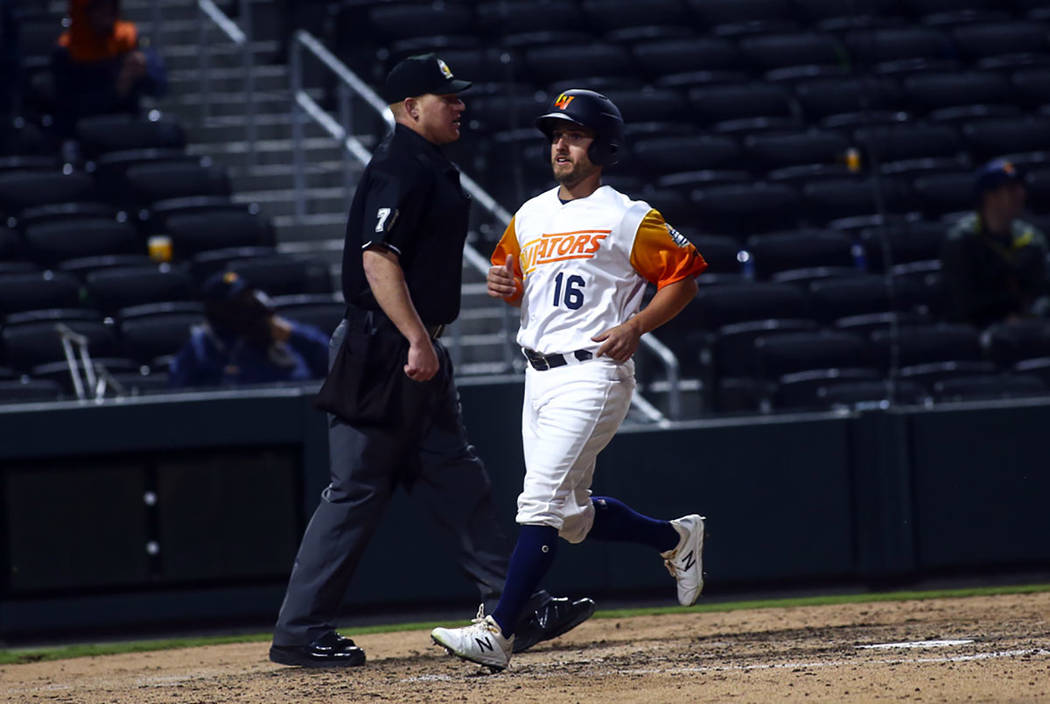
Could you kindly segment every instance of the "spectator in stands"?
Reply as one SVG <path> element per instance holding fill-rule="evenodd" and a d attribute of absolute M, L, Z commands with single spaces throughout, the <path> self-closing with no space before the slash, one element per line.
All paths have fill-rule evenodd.
<path fill-rule="evenodd" d="M 142 95 L 160 96 L 167 90 L 166 74 L 158 55 L 140 41 L 134 23 L 120 19 L 120 0 L 70 0 L 71 27 L 60 36 L 52 59 L 57 107 L 55 119 L 56 126 L 62 136 L 71 136 L 77 120 L 88 115 L 138 111 Z"/>
<path fill-rule="evenodd" d="M 234 272 L 223 272 L 213 276 L 203 285 L 207 323 L 194 327 L 188 340 L 171 363 L 169 384 L 174 387 L 235 385 L 304 380 L 323 377 L 327 373 L 328 353 L 328 336 L 319 329 L 277 316 L 271 307 L 264 293 L 250 287 L 246 281 Z"/>
<path fill-rule="evenodd" d="M 963 218 L 951 228 L 943 245 L 941 255 L 950 314 L 953 319 L 983 328 L 995 323 L 1033 316 L 1046 316 L 1050 310 L 1047 280 L 1047 240 L 1041 231 L 1019 218 L 1025 203 L 1026 193 L 1022 177 L 1010 162 L 995 159 L 978 170 L 975 185 L 977 211 Z"/>

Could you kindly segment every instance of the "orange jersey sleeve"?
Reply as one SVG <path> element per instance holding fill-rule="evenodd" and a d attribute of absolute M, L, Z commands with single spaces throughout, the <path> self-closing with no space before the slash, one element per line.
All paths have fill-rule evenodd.
<path fill-rule="evenodd" d="M 698 276 L 708 265 L 694 245 L 667 223 L 659 212 L 654 209 L 648 212 L 638 227 L 630 258 L 631 265 L 639 274 L 659 288 L 683 279 Z"/>
<path fill-rule="evenodd" d="M 495 266 L 505 266 L 508 257 L 514 256 L 514 270 L 517 292 L 513 295 L 504 299 L 509 302 L 514 303 L 521 299 L 524 290 L 522 283 L 523 274 L 521 258 L 521 251 L 515 228 L 515 219 L 512 217 L 494 251 L 490 258 L 491 263 Z"/>

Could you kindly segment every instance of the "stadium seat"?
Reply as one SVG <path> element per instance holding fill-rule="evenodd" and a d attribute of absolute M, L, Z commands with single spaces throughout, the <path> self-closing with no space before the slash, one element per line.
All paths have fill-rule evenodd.
<path fill-rule="evenodd" d="M 962 126 L 962 134 L 967 147 L 976 161 L 983 161 L 1003 155 L 1045 149 L 1050 142 L 1050 120 L 1045 117 L 1025 117 L 1015 118 L 999 118 L 968 122 Z"/>
<path fill-rule="evenodd" d="M 961 105 L 933 110 L 926 117 L 930 122 L 948 124 L 958 127 L 968 122 L 990 119 L 1019 117 L 1023 114 L 1020 107 L 1016 105 L 995 105 L 973 104 L 971 105 Z"/>
<path fill-rule="evenodd" d="M 772 182 L 786 184 L 798 189 L 808 183 L 816 181 L 854 178 L 857 174 L 850 167 L 844 164 L 806 164 L 784 167 L 766 172 L 767 179 Z"/>
<path fill-rule="evenodd" d="M 926 218 L 935 219 L 944 214 L 971 209 L 974 205 L 973 185 L 974 179 L 972 169 L 953 173 L 934 173 L 917 176 L 912 183 L 912 190 L 916 209 L 921 211 Z"/>
<path fill-rule="evenodd" d="M 686 109 L 686 103 L 684 99 L 678 92 L 667 89 L 655 89 L 649 88 L 641 90 L 607 90 L 603 92 L 620 110 L 624 120 L 629 124 L 652 121 L 673 121 L 681 118 Z"/>
<path fill-rule="evenodd" d="M 694 87 L 689 90 L 689 98 L 695 118 L 701 123 L 708 124 L 739 118 L 790 116 L 793 110 L 791 98 L 787 90 L 775 84 L 759 83 L 746 83 L 714 86 Z"/>
<path fill-rule="evenodd" d="M 803 128 L 803 121 L 796 115 L 772 117 L 761 116 L 757 117 L 735 118 L 714 123 L 709 127 L 713 133 L 736 137 L 745 135 L 772 132 L 794 132 Z"/>
<path fill-rule="evenodd" d="M 750 78 L 747 73 L 741 71 L 719 70 L 715 71 L 705 70 L 697 70 L 663 75 L 655 81 L 655 85 L 661 87 L 687 91 L 694 88 L 739 84 L 746 83 Z"/>
<path fill-rule="evenodd" d="M 283 254 L 275 254 L 267 257 L 253 257 L 228 261 L 226 268 L 236 272 L 252 286 L 261 290 L 272 296 L 308 293 L 327 293 L 332 291 L 331 275 L 326 264 L 318 260 Z"/>
<path fill-rule="evenodd" d="M 341 299 L 341 295 L 331 294 L 295 294 L 297 295 L 277 296 L 272 298 L 271 303 L 277 314 L 294 320 L 301 323 L 313 325 L 330 335 L 345 316 L 346 305 Z"/>
<path fill-rule="evenodd" d="M 48 204 L 24 209 L 17 219 L 18 228 L 24 229 L 39 223 L 70 219 L 92 218 L 111 219 L 123 221 L 127 216 L 110 204 L 98 201 L 75 201 Z"/>
<path fill-rule="evenodd" d="M 817 32 L 801 32 L 788 34 L 759 35 L 741 38 L 739 45 L 741 54 L 756 70 L 765 71 L 785 67 L 808 65 L 835 66 L 845 63 L 846 57 L 844 48 L 833 35 Z"/>
<path fill-rule="evenodd" d="M 172 118 L 158 116 L 157 119 L 144 118 L 128 114 L 116 114 L 85 117 L 76 123 L 76 133 L 85 157 L 96 158 L 107 152 L 151 148 L 184 149 L 186 142 L 185 133 L 178 121 Z"/>
<path fill-rule="evenodd" d="M 867 16 L 890 15 L 895 8 L 896 0 L 851 0 L 847 4 L 839 0 L 795 0 L 795 4 L 807 19 L 812 22 L 817 22 L 831 18 L 840 18 L 847 15 L 866 17 Z"/>
<path fill-rule="evenodd" d="M 833 231 L 811 230 L 799 230 L 750 236 L 747 240 L 747 249 L 750 253 L 756 278 L 767 279 L 775 273 L 806 267 L 849 267 L 856 272 L 851 240 L 844 235 Z"/>
<path fill-rule="evenodd" d="M 1028 193 L 1028 202 L 1033 210 L 1040 214 L 1050 212 L 1050 202 L 1046 201 L 1050 193 L 1050 167 L 1029 169 L 1024 177 Z"/>
<path fill-rule="evenodd" d="M 813 332 L 776 333 L 758 337 L 754 343 L 762 378 L 776 380 L 784 375 L 808 370 L 863 367 L 871 357 L 870 345 L 863 337 L 844 332 L 829 330 L 820 330 Z"/>
<path fill-rule="evenodd" d="M 681 73 L 689 71 L 720 71 L 739 70 L 742 59 L 736 45 L 728 39 L 708 35 L 685 39 L 651 41 L 639 42 L 633 46 L 632 53 L 637 63 L 650 78 L 657 78 L 670 74 Z"/>
<path fill-rule="evenodd" d="M 867 77 L 865 78 L 823 78 L 801 81 L 796 84 L 794 89 L 796 98 L 807 118 L 813 122 L 833 114 L 858 112 L 864 110 L 881 110 L 899 107 L 899 89 L 895 80 L 888 78 Z"/>
<path fill-rule="evenodd" d="M 266 246 L 272 244 L 275 237 L 271 223 L 265 218 L 242 209 L 205 210 L 171 215 L 165 219 L 165 230 L 172 238 L 174 253 L 177 258 L 187 258 L 201 251 L 242 246 Z"/>
<path fill-rule="evenodd" d="M 268 258 L 277 254 L 276 250 L 272 247 L 266 246 L 243 246 L 201 251 L 191 257 L 191 270 L 195 280 L 202 284 L 213 274 L 225 270 L 229 262 L 236 260 L 241 260 L 256 257 Z"/>
<path fill-rule="evenodd" d="M 878 357 L 884 367 L 889 363 L 891 356 L 891 348 L 895 346 L 899 352 L 898 363 L 903 367 L 940 362 L 960 362 L 981 361 L 982 355 L 979 334 L 975 329 L 965 325 L 937 323 L 926 325 L 907 326 L 899 329 L 899 335 L 895 340 L 892 336 L 892 330 L 876 330 L 871 337 L 878 351 Z"/>
<path fill-rule="evenodd" d="M 983 103 L 990 104 L 1011 102 L 1013 92 L 1006 78 L 997 73 L 989 71 L 963 71 L 947 73 L 922 73 L 909 76 L 903 79 L 902 84 L 907 102 L 911 109 L 918 111 L 929 111 L 946 107 Z"/>
<path fill-rule="evenodd" d="M 12 155 L 10 156 L 0 156 L 0 173 L 8 171 L 36 171 L 40 170 L 53 171 L 61 167 L 58 161 L 55 157 L 44 155 Z"/>
<path fill-rule="evenodd" d="M 801 206 L 798 191 L 787 185 L 757 181 L 753 182 L 694 189 L 690 197 L 701 219 L 713 233 L 743 237 L 750 234 L 772 231 L 795 225 Z"/>
<path fill-rule="evenodd" d="M 997 373 L 993 374 L 962 376 L 940 380 L 933 384 L 933 395 L 938 402 L 1019 398 L 1048 395 L 1048 388 L 1038 376 L 1013 373 Z"/>
<path fill-rule="evenodd" d="M 690 324 L 713 332 L 726 325 L 743 322 L 770 319 L 807 319 L 811 317 L 811 310 L 808 298 L 804 292 L 792 285 L 762 282 L 702 287 L 698 292 L 695 303 L 689 307 Z"/>
<path fill-rule="evenodd" d="M 861 127 L 853 131 L 853 141 L 865 150 L 869 161 L 876 159 L 881 163 L 926 157 L 951 157 L 957 155 L 961 147 L 958 131 L 949 125 L 910 123 L 893 124 Z"/>
<path fill-rule="evenodd" d="M 815 281 L 810 288 L 810 298 L 813 314 L 818 320 L 828 323 L 845 317 L 894 311 L 906 310 L 912 307 L 919 296 L 914 282 L 905 283 L 892 288 L 883 276 L 871 274 L 852 277 Z"/>
<path fill-rule="evenodd" d="M 672 188 L 657 188 L 645 190 L 644 198 L 651 206 L 659 211 L 668 223 L 687 234 L 703 230 L 703 224 L 697 216 L 692 207 L 687 194 Z"/>
<path fill-rule="evenodd" d="M 987 343 L 989 357 L 1002 367 L 1009 367 L 1025 359 L 1050 356 L 1050 321 L 1043 319 L 1027 319 L 997 324 L 987 330 Z"/>
<path fill-rule="evenodd" d="M 22 248 L 22 243 L 18 234 L 13 230 L 0 225 L 0 262 L 6 262 L 11 261 L 21 254 Z"/>
<path fill-rule="evenodd" d="M 192 326 L 206 322 L 202 304 L 191 302 L 164 302 L 139 305 L 119 310 L 119 328 L 123 354 L 144 364 L 152 364 L 157 357 L 175 354 L 189 338 Z"/>
<path fill-rule="evenodd" d="M 738 170 L 699 170 L 666 174 L 657 178 L 657 187 L 661 189 L 672 189 L 682 194 L 688 195 L 692 189 L 702 187 L 746 182 L 752 179 L 751 175 L 746 171 Z"/>
<path fill-rule="evenodd" d="M 712 273 L 737 274 L 741 272 L 741 264 L 738 258 L 740 247 L 737 241 L 731 237 L 703 234 L 694 235 L 690 233 L 685 233 L 704 258 L 708 265 L 704 273 Z"/>
<path fill-rule="evenodd" d="M 740 153 L 736 140 L 725 136 L 707 135 L 706 136 L 658 137 L 638 140 L 631 146 L 638 168 L 655 176 L 678 172 L 706 169 L 714 169 L 735 164 Z"/>
<path fill-rule="evenodd" d="M 577 2 L 570 0 L 489 0 L 477 3 L 475 10 L 475 21 L 478 28 L 484 35 L 505 35 L 514 33 L 561 29 L 565 27 L 585 27 L 585 17 Z M 470 76 L 476 75 L 464 72 L 463 75 Z"/>
<path fill-rule="evenodd" d="M 0 379 L 0 404 L 9 403 L 43 402 L 60 400 L 62 396 L 62 388 L 56 381 L 41 379 L 31 379 L 27 377 L 20 379 Z"/>
<path fill-rule="evenodd" d="M 57 308 L 22 312 L 9 314 L 0 333 L 7 363 L 17 369 L 26 371 L 37 365 L 66 359 L 57 326 L 64 325 L 74 332 L 87 338 L 89 352 L 93 356 L 112 356 L 117 349 L 112 327 L 103 323 L 99 312 L 90 310 Z"/>
<path fill-rule="evenodd" d="M 1015 99 L 1027 106 L 1035 106 L 1050 103 L 1050 66 L 1039 66 L 1030 68 L 1022 68 L 1015 71 L 1011 74 L 1011 82 L 1015 90 Z"/>
<path fill-rule="evenodd" d="M 537 47 L 525 50 L 525 64 L 537 83 L 547 84 L 555 81 L 594 76 L 630 76 L 634 73 L 635 65 L 626 49 L 618 45 L 596 42 L 581 45 L 568 45 Z M 573 75 L 566 75 L 569 68 L 573 71 Z"/>
<path fill-rule="evenodd" d="M 536 116 L 546 108 L 547 97 L 538 98 L 534 93 L 528 95 L 506 95 L 479 97 L 472 100 L 465 116 L 472 128 L 485 132 L 492 132 L 530 127 Z"/>
<path fill-rule="evenodd" d="M 704 25 L 713 26 L 762 20 L 792 20 L 795 16 L 795 9 L 791 0 L 688 0 L 689 7 Z"/>
<path fill-rule="evenodd" d="M 194 294 L 194 282 L 189 273 L 183 268 L 162 264 L 158 265 L 110 267 L 89 272 L 85 277 L 89 299 L 96 308 L 108 313 L 114 313 L 119 309 L 147 303 L 190 300 Z"/>
<path fill-rule="evenodd" d="M 831 381 L 819 388 L 816 393 L 823 406 L 831 408 L 879 405 L 892 403 L 914 405 L 923 403 L 928 394 L 921 384 L 910 380 L 898 379 L 890 383 L 888 379 L 874 381 Z"/>
<path fill-rule="evenodd" d="M 181 198 L 193 196 L 229 196 L 233 192 L 229 176 L 222 167 L 182 161 L 170 162 L 158 161 L 130 166 L 126 172 L 126 181 L 135 205 L 142 207 L 164 199 Z"/>
<path fill-rule="evenodd" d="M 865 247 L 868 270 L 873 271 L 882 271 L 885 267 L 883 245 L 884 239 L 889 248 L 891 265 L 901 263 L 935 259 L 939 257 L 941 245 L 946 235 L 947 226 L 942 223 L 919 221 L 916 222 L 888 224 L 882 227 L 862 229 L 858 236 L 859 242 Z"/>
<path fill-rule="evenodd" d="M 995 55 L 1021 53 L 1027 52 L 1039 54 L 1048 51 L 1047 27 L 1028 21 L 993 22 L 981 21 L 955 27 L 951 31 L 956 46 L 961 54 L 972 60 Z"/>
<path fill-rule="evenodd" d="M 835 219 L 844 217 L 878 213 L 883 208 L 891 212 L 901 212 L 907 208 L 907 188 L 895 179 L 881 178 L 877 182 L 870 178 L 856 177 L 825 179 L 809 182 L 803 186 L 802 191 L 806 206 L 806 217 L 814 224 L 826 224 Z M 876 189 L 880 189 L 882 196 L 881 208 L 876 198 Z"/>
<path fill-rule="evenodd" d="M 994 9 L 994 3 L 990 0 L 899 0 L 902 10 L 914 16 L 919 17 L 939 12 L 953 11 L 966 9 L 983 10 Z"/>
<path fill-rule="evenodd" d="M 759 375 L 760 368 L 754 342 L 762 336 L 795 332 L 814 332 L 818 329 L 816 321 L 804 318 L 768 318 L 734 323 L 720 327 L 716 333 L 707 335 L 705 342 L 707 356 L 715 376 L 720 377 L 745 377 Z"/>
<path fill-rule="evenodd" d="M 30 371 L 31 378 L 49 380 L 58 384 L 66 395 L 75 397 L 75 387 L 67 360 L 62 360 L 34 366 Z M 130 372 L 139 373 L 141 365 L 127 358 L 113 357 L 96 357 L 91 358 L 93 371 L 98 375 L 102 369 L 111 374 L 124 374 Z M 81 371 L 81 381 L 84 379 L 82 367 L 78 366 Z M 93 396 L 93 390 L 87 390 L 89 395 Z"/>
<path fill-rule="evenodd" d="M 851 278 L 862 273 L 852 266 L 817 266 L 813 267 L 803 267 L 775 272 L 771 275 L 770 280 L 780 283 L 788 283 L 806 289 L 814 282 L 831 279 L 846 278 Z"/>
<path fill-rule="evenodd" d="M 88 256 L 111 254 L 127 254 L 144 251 L 145 247 L 134 227 L 128 223 L 109 218 L 85 217 L 40 222 L 26 227 L 24 235 L 26 245 L 34 259 L 46 264 L 53 264 L 64 260 Z"/>
<path fill-rule="evenodd" d="M 830 407 L 825 395 L 828 386 L 841 383 L 875 382 L 881 378 L 877 369 L 866 367 L 846 367 L 838 368 L 806 370 L 783 375 L 778 381 L 774 399 L 774 407 L 781 409 L 818 409 Z"/>
<path fill-rule="evenodd" d="M 883 312 L 848 315 L 834 321 L 834 328 L 847 332 L 869 336 L 877 330 L 889 330 L 896 326 L 921 325 L 929 323 L 929 318 L 919 313 L 908 311 L 891 311 Z"/>
<path fill-rule="evenodd" d="M 666 25 L 687 24 L 690 18 L 682 0 L 648 0 L 644 3 L 639 3 L 635 0 L 582 0 L 581 5 L 586 17 L 588 26 L 604 32 L 625 27 L 631 27 L 645 24 L 656 25 Z"/>
<path fill-rule="evenodd" d="M 937 72 L 944 73 L 962 70 L 962 63 L 955 58 L 939 58 L 917 57 L 878 62 L 872 69 L 873 73 L 880 76 L 890 77 L 899 81 L 905 77 L 913 74 Z"/>
<path fill-rule="evenodd" d="M 91 176 L 82 172 L 63 173 L 59 170 L 22 171 L 14 170 L 0 173 L 0 212 L 16 216 L 27 208 L 67 202 L 92 200 L 95 192 L 95 184 Z"/>
<path fill-rule="evenodd" d="M 154 261 L 146 254 L 120 254 L 116 255 L 100 255 L 64 260 L 59 265 L 60 270 L 73 274 L 84 280 L 89 273 L 98 270 L 114 267 L 136 267 L 156 265 Z"/>
<path fill-rule="evenodd" d="M 758 169 L 773 169 L 794 165 L 811 164 L 829 164 L 841 161 L 850 145 L 849 141 L 840 134 L 831 131 L 810 130 L 802 132 L 752 134 L 744 139 L 743 144 L 750 163 L 754 163 Z"/>
<path fill-rule="evenodd" d="M 7 314 L 25 311 L 59 308 L 74 308 L 80 305 L 80 282 L 76 277 L 68 273 L 59 271 L 31 271 L 0 273 L 0 314 Z"/>
<path fill-rule="evenodd" d="M 31 273 L 39 270 L 39 267 L 33 262 L 26 260 L 4 260 L 0 262 L 0 276 L 11 274 L 18 274 Z"/>
<path fill-rule="evenodd" d="M 604 39 L 611 43 L 622 44 L 628 47 L 636 43 L 644 41 L 671 41 L 686 38 L 695 38 L 694 30 L 688 25 L 682 24 L 674 25 L 640 25 L 623 27 L 609 31 L 604 34 Z"/>
<path fill-rule="evenodd" d="M 952 46 L 948 37 L 945 33 L 934 28 L 918 26 L 901 26 L 848 32 L 844 38 L 844 42 L 854 61 L 860 68 L 869 67 L 885 62 L 919 58 L 942 58 L 951 56 Z"/>
<path fill-rule="evenodd" d="M 473 14 L 468 4 L 453 2 L 443 2 L 438 4 L 424 3 L 379 3 L 369 9 L 368 14 L 371 29 L 382 39 L 391 40 L 442 34 L 470 33 L 472 28 Z"/>

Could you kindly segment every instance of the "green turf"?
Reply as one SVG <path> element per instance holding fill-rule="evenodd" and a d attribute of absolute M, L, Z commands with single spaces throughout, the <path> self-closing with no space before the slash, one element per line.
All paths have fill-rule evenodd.
<path fill-rule="evenodd" d="M 623 618 L 658 614 L 725 612 L 750 609 L 781 608 L 890 601 L 921 600 L 940 598 L 963 598 L 977 596 L 1035 593 L 1050 591 L 1050 584 L 1035 584 L 958 589 L 851 594 L 749 601 L 704 603 L 691 607 L 663 607 L 596 611 L 594 618 Z M 241 635 L 68 645 L 35 649 L 0 649 L 0 665 L 20 664 L 92 656 L 164 650 L 234 643 L 270 641 L 271 633 Z M 439 625 L 450 625 L 445 623 L 401 623 L 339 630 L 351 636 L 412 630 L 428 630 Z"/>

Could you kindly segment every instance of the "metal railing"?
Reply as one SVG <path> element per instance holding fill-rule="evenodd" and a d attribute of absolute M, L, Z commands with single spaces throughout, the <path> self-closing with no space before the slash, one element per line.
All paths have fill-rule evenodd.
<path fill-rule="evenodd" d="M 251 1 L 241 0 L 239 4 L 239 12 L 243 30 L 220 10 L 213 0 L 198 0 L 199 16 L 199 39 L 198 68 L 201 81 L 201 120 L 202 124 L 210 117 L 212 96 L 210 63 L 211 59 L 211 48 L 208 38 L 209 31 L 213 23 L 240 50 L 244 79 L 242 92 L 245 105 L 246 165 L 250 168 L 255 166 L 256 160 L 255 149 L 257 132 L 256 127 L 256 112 L 254 78 L 254 60 L 250 43 L 251 29 Z"/>
<path fill-rule="evenodd" d="M 294 185 L 296 197 L 295 213 L 299 221 L 305 216 L 305 164 L 303 122 L 306 118 L 312 119 L 343 146 L 344 167 L 349 174 L 351 157 L 364 165 L 371 159 L 371 153 L 352 132 L 351 91 L 382 116 L 388 126 L 394 125 L 394 119 L 387 105 L 379 95 L 308 32 L 299 29 L 293 36 L 291 51 L 292 125 L 294 158 Z M 338 78 L 337 97 L 339 119 L 333 118 L 303 88 L 303 50 L 308 51 Z M 656 357 L 665 369 L 668 382 L 668 411 L 672 420 L 681 418 L 680 368 L 673 352 L 651 335 L 642 336 L 641 344 Z M 461 173 L 461 184 L 477 204 L 504 226 L 510 222 L 512 216 L 469 176 Z M 521 358 L 513 341 L 516 322 L 511 308 L 505 307 L 502 323 L 504 341 L 504 362 L 508 370 Z M 633 405 L 652 422 L 666 423 L 666 416 L 640 394 L 636 393 L 633 398 Z M 466 262 L 484 276 L 489 268 L 489 260 L 467 243 L 463 252 Z"/>

